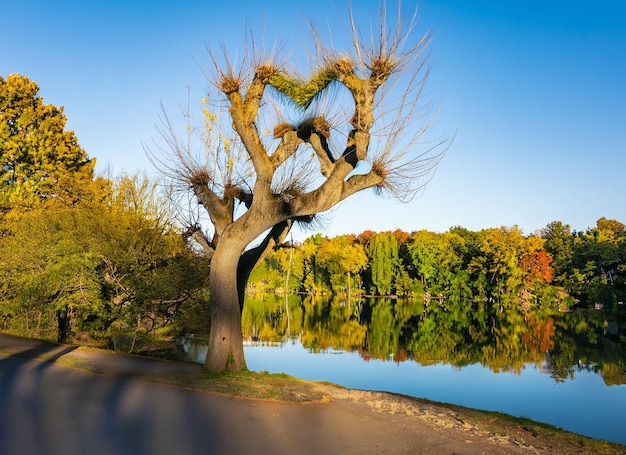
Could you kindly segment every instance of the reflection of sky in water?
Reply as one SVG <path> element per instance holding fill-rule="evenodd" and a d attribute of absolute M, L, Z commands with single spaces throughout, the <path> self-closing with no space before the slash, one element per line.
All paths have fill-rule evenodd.
<path fill-rule="evenodd" d="M 408 361 L 400 363 L 372 359 L 366 362 L 358 354 L 332 350 L 314 354 L 303 348 L 299 341 L 289 342 L 281 345 L 269 346 L 245 344 L 245 354 L 248 368 L 254 371 L 283 372 L 299 378 L 332 382 L 350 388 L 389 391 L 436 401 L 447 402 L 480 409 L 498 411 L 552 424 L 578 433 L 626 444 L 626 385 L 607 387 L 600 376 L 586 371 L 577 371 L 574 379 L 559 383 L 533 366 L 526 367 L 520 374 L 510 373 L 495 373 L 479 364 L 458 368 L 445 364 L 423 366 L 416 362 Z"/>

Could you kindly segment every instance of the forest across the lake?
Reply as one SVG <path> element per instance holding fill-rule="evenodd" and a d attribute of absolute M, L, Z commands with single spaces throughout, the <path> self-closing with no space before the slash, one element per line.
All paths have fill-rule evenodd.
<path fill-rule="evenodd" d="M 505 309 L 514 306 L 526 311 L 543 308 L 565 311 L 576 306 L 618 311 L 626 299 L 626 228 L 622 222 L 600 218 L 595 226 L 582 232 L 573 231 L 569 225 L 555 221 L 531 235 L 526 235 L 516 226 L 471 231 L 458 225 L 441 234 L 424 230 L 415 231 L 371 232 L 327 238 L 318 233 L 301 243 L 274 250 L 252 274 L 248 287 L 248 293 L 278 292 L 339 295 L 348 298 L 361 295 L 422 297 L 427 304 L 433 300 L 450 304 L 461 302 L 485 302 Z"/>

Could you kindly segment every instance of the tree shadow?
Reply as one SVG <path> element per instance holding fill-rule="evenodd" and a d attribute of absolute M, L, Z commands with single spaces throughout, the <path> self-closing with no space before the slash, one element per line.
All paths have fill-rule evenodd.
<path fill-rule="evenodd" d="M 9 358 L 32 359 L 40 360 L 45 363 L 55 363 L 59 358 L 77 349 L 77 346 L 62 346 L 43 344 L 40 346 L 31 348 L 21 351 L 13 353 L 8 356 Z"/>

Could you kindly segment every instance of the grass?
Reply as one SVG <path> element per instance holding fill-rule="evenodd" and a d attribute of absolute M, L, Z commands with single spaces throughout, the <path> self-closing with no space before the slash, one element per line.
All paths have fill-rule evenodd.
<path fill-rule="evenodd" d="M 283 374 L 272 374 L 265 372 L 254 372 L 246 370 L 235 372 L 228 372 L 220 374 L 214 374 L 204 371 L 197 376 L 193 376 L 173 378 L 173 383 L 182 387 L 230 396 L 249 399 L 294 402 L 314 402 L 329 401 L 329 396 L 311 387 L 311 383 Z M 161 378 L 149 378 L 158 382 Z"/>

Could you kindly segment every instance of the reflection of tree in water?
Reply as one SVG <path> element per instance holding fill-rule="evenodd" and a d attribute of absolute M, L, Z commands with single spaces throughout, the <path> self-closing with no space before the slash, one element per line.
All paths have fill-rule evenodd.
<path fill-rule="evenodd" d="M 363 347 L 367 328 L 360 320 L 361 306 L 357 300 L 348 301 L 336 299 L 326 296 L 314 298 L 308 297 L 303 301 L 304 311 L 304 330 L 301 335 L 301 341 L 303 346 L 315 352 L 332 348 L 351 352 L 358 351 Z"/>
<path fill-rule="evenodd" d="M 501 299 L 493 303 L 479 299 L 468 305 L 457 299 L 431 299 L 427 306 L 423 300 L 386 298 L 342 300 L 326 296 L 300 298 L 293 295 L 289 302 L 291 337 L 299 337 L 304 347 L 314 352 L 330 349 L 358 352 L 365 360 L 374 359 L 393 360 L 397 362 L 412 360 L 424 365 L 447 363 L 459 367 L 478 363 L 496 372 L 520 372 L 529 365 L 534 365 L 559 382 L 574 377 L 577 371 L 588 370 L 602 375 L 607 385 L 626 383 L 626 354 L 620 337 L 603 335 L 607 324 L 605 313 L 590 310 L 562 314 L 549 311 L 523 312 L 510 307 L 502 311 Z M 259 338 L 263 341 L 285 341 L 288 324 L 283 297 L 269 297 L 265 300 L 247 300 L 243 315 L 243 336 Z"/>
<path fill-rule="evenodd" d="M 299 296 L 289 296 L 287 303 L 289 310 L 288 312 L 285 306 L 285 297 L 270 294 L 264 299 L 257 299 L 247 298 L 242 315 L 242 332 L 244 339 L 250 339 L 266 341 L 284 341 L 288 333 L 300 333 L 302 330 L 302 319 L 303 309 L 300 303 L 301 300 Z M 287 314 L 291 318 L 287 321 Z"/>
<path fill-rule="evenodd" d="M 606 313 L 593 310 L 580 310 L 562 315 L 555 319 L 556 328 L 554 341 L 555 345 L 549 354 L 546 369 L 555 380 L 562 381 L 574 377 L 577 371 L 590 371 L 601 375 L 607 385 L 613 385 L 626 384 L 626 351 L 624 347 L 624 338 L 616 335 L 605 335 L 605 331 L 609 321 Z"/>

